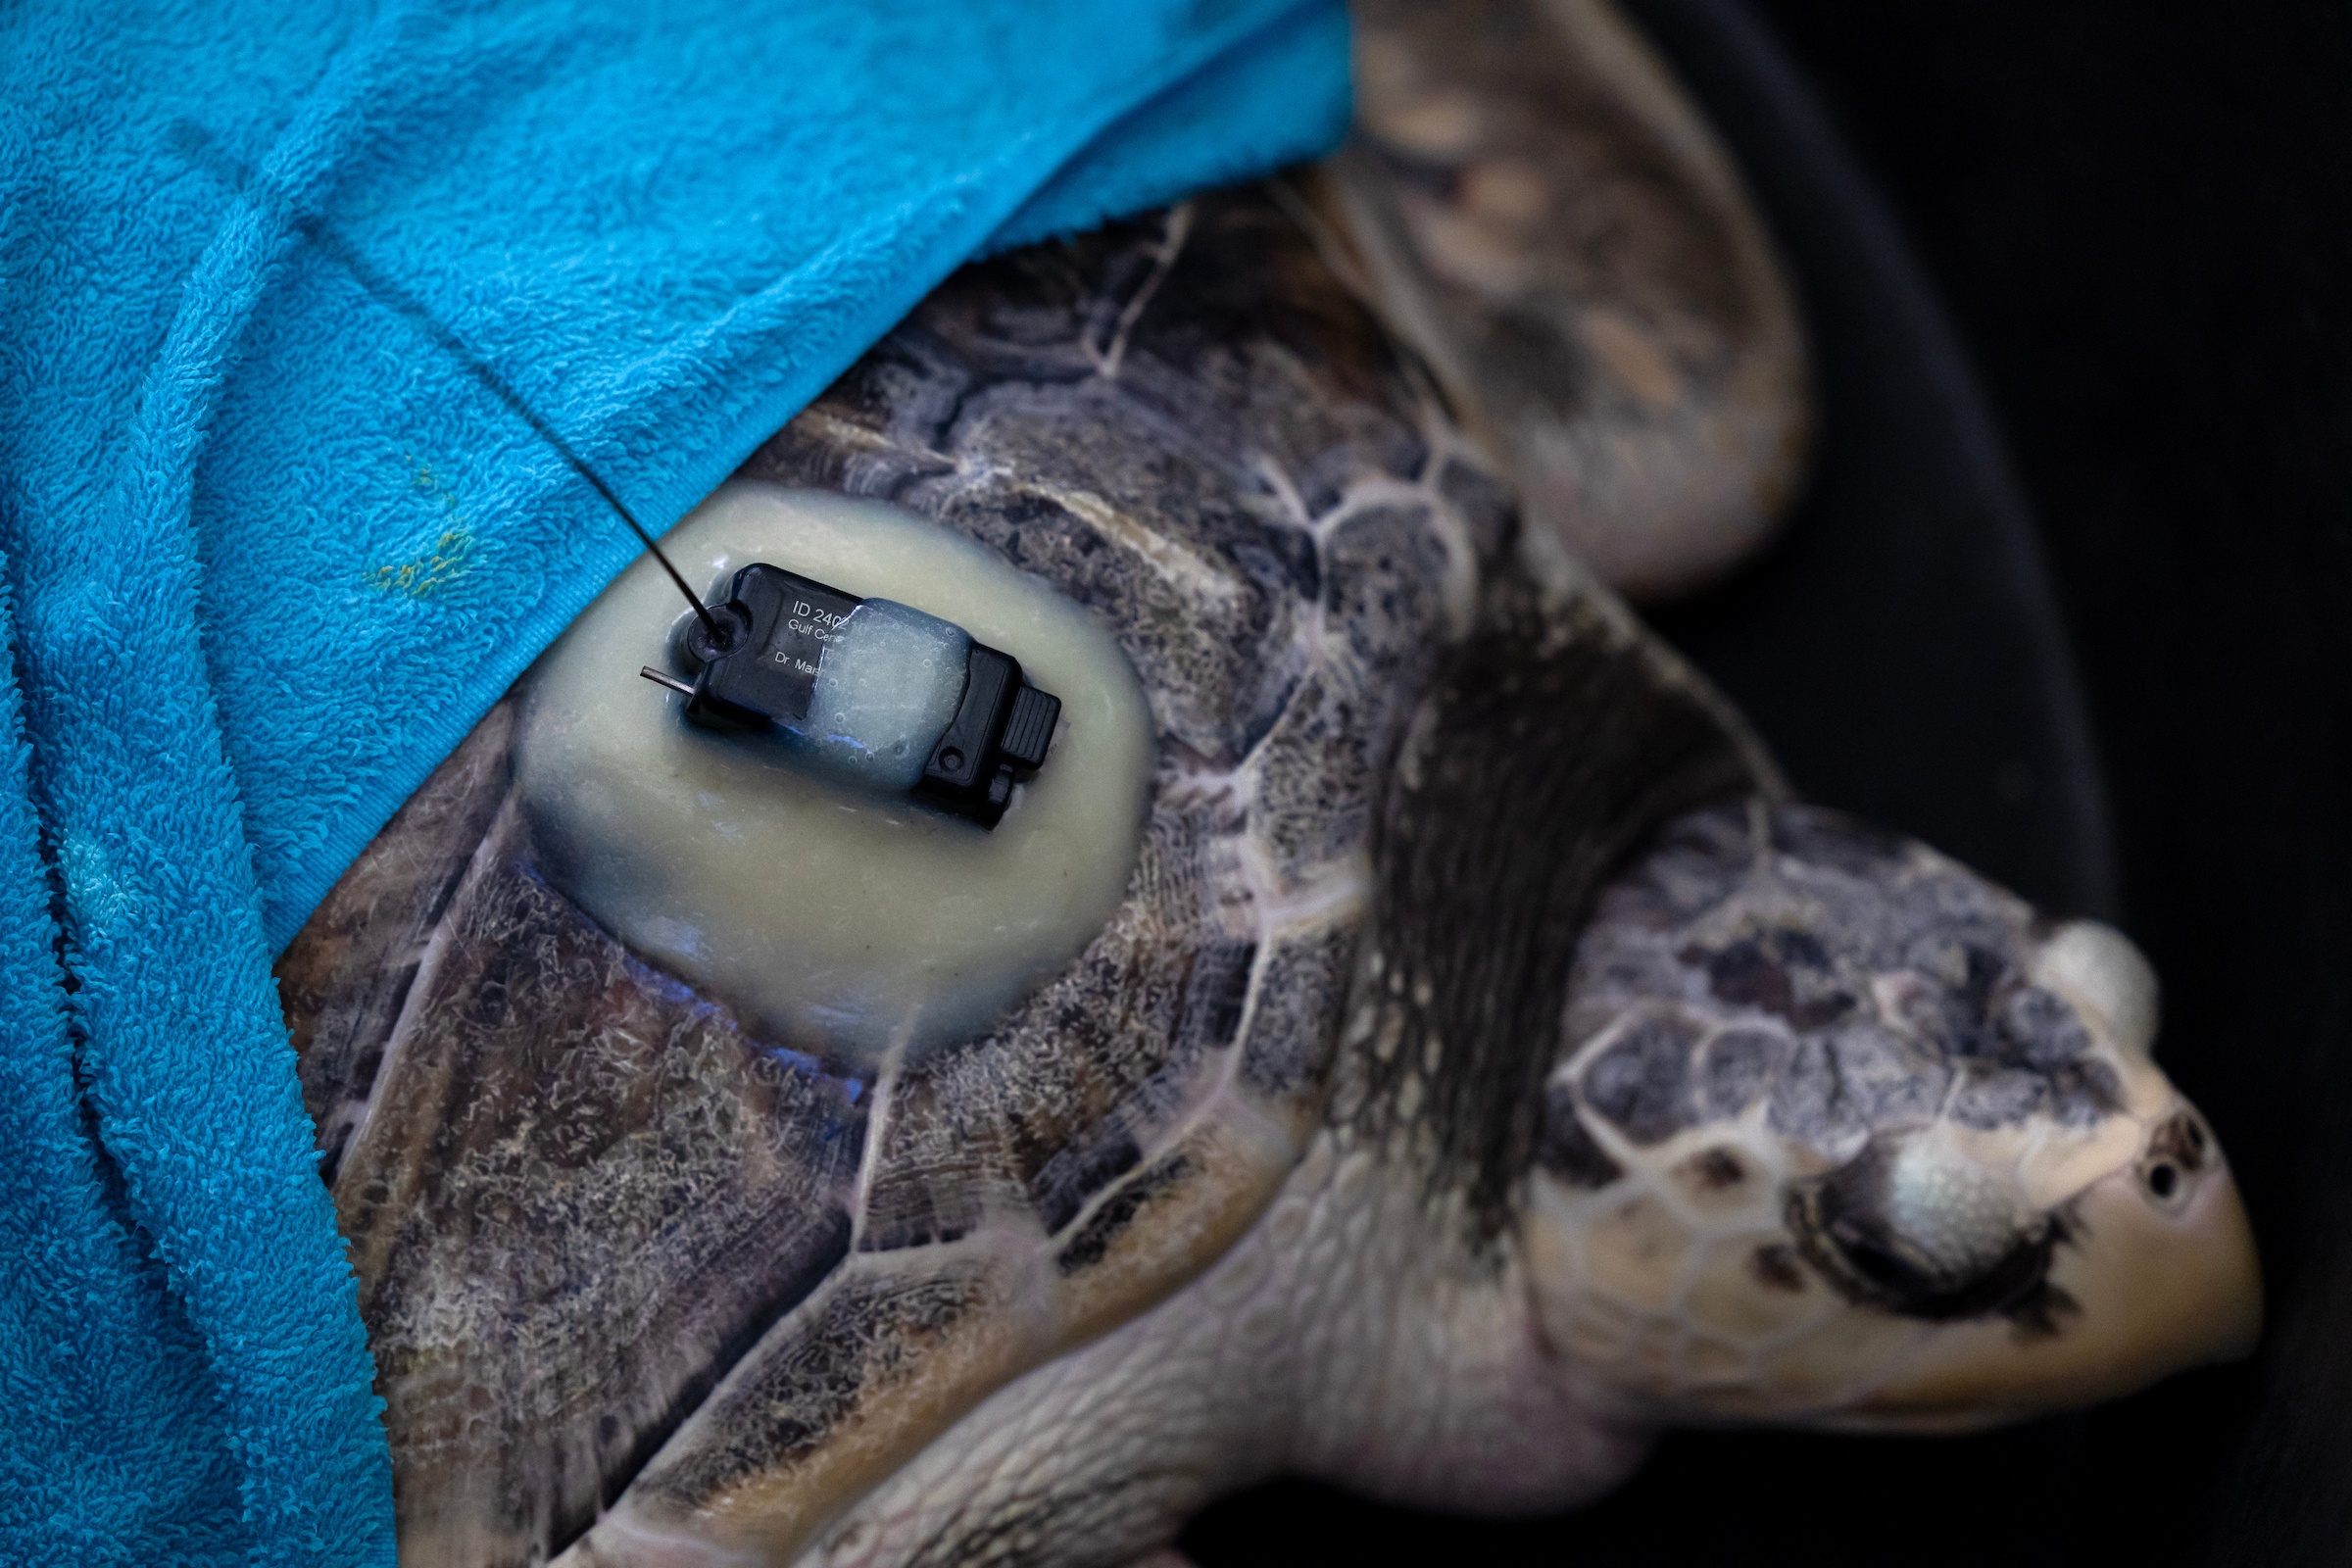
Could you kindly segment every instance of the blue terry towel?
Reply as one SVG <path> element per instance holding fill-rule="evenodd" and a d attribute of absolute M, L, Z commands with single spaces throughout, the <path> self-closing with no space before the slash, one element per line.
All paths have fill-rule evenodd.
<path fill-rule="evenodd" d="M 271 956 L 415 784 L 637 548 L 565 448 L 656 530 L 673 521 L 960 261 L 1314 153 L 1345 121 L 1345 21 L 1335 0 L 683 0 L 641 4 L 19 0 L 0 15 L 0 622 L 11 658 L 0 669 L 0 1561 L 379 1563 L 391 1558 L 388 1463 L 351 1280 L 320 1185 L 269 970 Z"/>

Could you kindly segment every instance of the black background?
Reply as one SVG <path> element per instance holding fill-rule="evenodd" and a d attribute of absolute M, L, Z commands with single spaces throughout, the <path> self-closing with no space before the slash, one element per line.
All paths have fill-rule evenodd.
<path fill-rule="evenodd" d="M 1836 3 L 1766 0 L 1760 7 L 1890 206 L 1966 343 L 2040 526 L 2106 764 L 2124 919 L 2166 977 L 2166 1061 L 2222 1128 L 2256 1219 L 2275 1303 L 2268 1343 L 2253 1368 L 2201 1378 L 2092 1419 L 2067 1491 L 2073 1560 L 2293 1564 L 2352 1562 L 2352 1058 L 2345 1051 L 2352 951 L 2352 8 L 2271 3 Z"/>
<path fill-rule="evenodd" d="M 1258 1561 L 1767 1565 L 2352 1562 L 2352 8 L 2268 2 L 1637 0 L 1633 7 L 1732 141 L 1789 256 L 1819 352 L 1825 435 L 1820 473 L 1786 541 L 1757 574 L 1659 621 L 1742 701 L 1807 793 L 1920 833 L 2055 907 L 2115 916 L 2150 953 L 2166 982 L 2163 1061 L 2218 1125 L 2253 1210 L 2273 1304 L 2263 1349 L 2249 1365 L 2195 1373 L 2103 1410 L 1981 1439 L 1893 1442 L 1740 1435 L 1676 1436 L 1627 1490 L 1581 1515 L 1498 1524 L 1433 1519 L 1285 1482 L 1213 1509 L 1186 1538 L 1205 1568 Z"/>

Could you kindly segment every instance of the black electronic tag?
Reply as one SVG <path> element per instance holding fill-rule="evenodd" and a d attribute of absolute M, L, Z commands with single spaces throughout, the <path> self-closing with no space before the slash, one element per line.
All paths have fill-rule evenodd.
<path fill-rule="evenodd" d="M 722 602 L 697 606 L 698 618 L 682 628 L 675 653 L 691 681 L 647 666 L 641 674 L 687 697 L 685 717 L 702 726 L 726 729 L 773 728 L 800 738 L 813 765 L 857 785 L 900 789 L 992 828 L 1004 813 L 1014 782 L 1042 768 L 1059 715 L 1060 700 L 1025 682 L 1017 660 L 970 638 L 959 626 L 888 600 L 864 600 L 762 562 L 737 570 Z M 936 687 L 918 734 L 906 736 L 892 729 L 925 694 L 892 691 L 887 712 L 868 718 L 842 694 L 859 678 L 859 663 L 928 672 Z M 961 669 L 938 670 L 940 657 L 958 653 Z M 903 768 L 887 760 L 904 753 Z"/>

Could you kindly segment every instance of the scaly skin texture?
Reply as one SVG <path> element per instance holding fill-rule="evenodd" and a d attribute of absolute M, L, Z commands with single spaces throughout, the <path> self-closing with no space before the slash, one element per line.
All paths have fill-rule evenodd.
<path fill-rule="evenodd" d="M 1459 1218 L 1432 1210 L 1412 1173 L 1330 1130 L 1320 1137 L 1257 1228 L 1203 1277 L 1162 1306 L 1000 1392 L 864 1502 L 801 1561 L 803 1568 L 942 1568 L 949 1564 L 1050 1563 L 1077 1568 L 1123 1563 L 1174 1536 L 1186 1518 L 1221 1494 L 1282 1472 L 1313 1475 L 1392 1498 L 1452 1508 L 1520 1511 L 1567 1506 L 1603 1491 L 1637 1464 L 1649 1444 L 1645 1429 L 1615 1420 L 1568 1379 L 1539 1331 L 1522 1263 L 1470 1255 L 1458 1246 Z"/>

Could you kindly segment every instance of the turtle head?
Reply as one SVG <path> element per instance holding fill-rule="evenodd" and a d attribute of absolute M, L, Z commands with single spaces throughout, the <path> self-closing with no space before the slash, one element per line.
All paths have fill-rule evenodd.
<path fill-rule="evenodd" d="M 2055 923 L 1934 851 L 1828 811 L 1746 803 L 1685 817 L 1606 891 L 1576 953 L 1561 1052 L 1547 1084 L 1524 1237 L 1545 1337 L 1575 1374 L 1657 1420 L 1757 1420 L 1858 1429 L 1961 1430 L 2119 1395 L 2191 1364 L 2243 1355 L 2260 1328 L 2260 1284 L 2248 1224 L 2216 1138 L 2151 1058 L 2157 1016 L 2154 974 L 2126 937 L 2094 922 Z"/>

